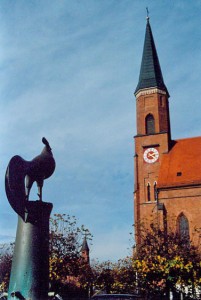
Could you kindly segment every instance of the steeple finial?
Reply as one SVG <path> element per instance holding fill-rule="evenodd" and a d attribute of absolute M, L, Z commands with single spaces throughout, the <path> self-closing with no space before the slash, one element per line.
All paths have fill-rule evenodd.
<path fill-rule="evenodd" d="M 146 20 L 147 18 L 147 23 L 149 20 L 149 12 L 148 7 L 146 7 L 147 15 Z"/>

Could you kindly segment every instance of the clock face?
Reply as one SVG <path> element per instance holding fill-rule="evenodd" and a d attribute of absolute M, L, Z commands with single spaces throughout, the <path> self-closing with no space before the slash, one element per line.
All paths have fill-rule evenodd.
<path fill-rule="evenodd" d="M 146 149 L 143 155 L 143 157 L 145 161 L 145 162 L 149 163 L 153 163 L 157 161 L 159 157 L 159 153 L 157 149 L 153 148 L 149 148 L 147 149 Z"/>

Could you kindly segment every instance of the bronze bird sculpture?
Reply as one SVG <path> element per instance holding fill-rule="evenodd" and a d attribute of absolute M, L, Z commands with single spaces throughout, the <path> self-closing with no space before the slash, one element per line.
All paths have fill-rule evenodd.
<path fill-rule="evenodd" d="M 44 180 L 51 176 L 55 169 L 55 161 L 52 153 L 51 148 L 47 140 L 43 136 L 42 141 L 45 145 L 40 155 L 36 156 L 35 158 L 30 161 L 26 161 L 21 157 L 17 155 L 12 158 L 9 163 L 7 169 L 5 179 L 5 185 L 7 197 L 13 209 L 23 218 L 24 218 L 25 209 L 26 203 L 29 199 L 30 190 L 34 182 L 36 181 L 38 190 L 39 201 L 42 201 L 42 189 Z"/>

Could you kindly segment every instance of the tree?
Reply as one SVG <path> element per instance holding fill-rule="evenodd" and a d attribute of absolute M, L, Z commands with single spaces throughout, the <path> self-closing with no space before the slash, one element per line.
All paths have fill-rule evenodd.
<path fill-rule="evenodd" d="M 80 248 L 84 235 L 91 239 L 91 235 L 88 229 L 87 230 L 83 225 L 78 228 L 76 218 L 68 215 L 62 214 L 55 214 L 50 220 L 50 281 L 52 289 L 57 291 L 64 288 L 70 288 L 76 290 L 80 288 L 79 277 L 84 271 L 84 267 L 87 268 L 87 267 L 80 254 Z"/>
<path fill-rule="evenodd" d="M 2 245 L 1 244 L 0 251 L 1 249 L 0 256 L 0 290 L 1 292 L 6 291 L 8 290 L 9 280 L 11 268 L 12 258 L 13 254 L 13 250 L 14 244 L 12 243 L 7 245 L 6 244 Z"/>
<path fill-rule="evenodd" d="M 141 230 L 142 243 L 137 247 L 137 252 L 133 260 L 133 267 L 136 271 L 138 275 L 138 282 L 139 286 L 143 291 L 147 290 L 151 293 L 167 294 L 170 290 L 174 292 L 183 290 L 183 287 L 187 287 L 191 286 L 191 291 L 192 295 L 195 291 L 195 287 L 199 288 L 200 274 L 201 270 L 200 255 L 198 250 L 191 242 L 188 236 L 181 236 L 176 232 L 169 230 L 161 230 L 152 224 L 152 228 Z"/>
<path fill-rule="evenodd" d="M 93 275 L 93 285 L 95 290 L 98 291 L 105 291 L 103 292 L 108 293 L 112 292 L 112 286 L 114 282 L 114 275 L 113 271 L 114 267 L 113 263 L 109 261 L 104 262 L 94 261 L 92 265 Z"/>
<path fill-rule="evenodd" d="M 132 264 L 132 257 L 126 257 L 126 258 L 119 260 L 118 261 L 118 262 L 114 264 L 113 271 L 114 281 L 112 287 L 113 293 L 135 293 L 137 289 L 136 282 L 136 272 Z"/>
<path fill-rule="evenodd" d="M 101 291 L 107 293 L 134 293 L 136 290 L 136 272 L 132 264 L 132 257 L 126 257 L 125 259 L 121 259 L 116 262 L 107 261 L 99 263 L 98 261 L 94 262 L 91 267 L 93 271 L 93 285 L 95 291 Z"/>

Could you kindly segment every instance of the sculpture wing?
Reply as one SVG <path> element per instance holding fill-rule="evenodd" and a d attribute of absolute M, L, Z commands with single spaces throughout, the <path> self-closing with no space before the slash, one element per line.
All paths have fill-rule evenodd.
<path fill-rule="evenodd" d="M 14 211 L 24 219 L 25 209 L 26 198 L 25 187 L 25 178 L 30 162 L 26 161 L 19 156 L 14 156 L 10 161 L 7 168 L 5 178 L 5 184 L 6 194 L 9 202 Z"/>

